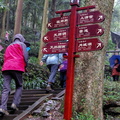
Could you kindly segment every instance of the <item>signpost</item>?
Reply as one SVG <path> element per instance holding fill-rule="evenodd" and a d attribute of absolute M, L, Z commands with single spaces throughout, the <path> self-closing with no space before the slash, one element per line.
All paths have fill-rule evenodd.
<path fill-rule="evenodd" d="M 103 14 L 101 12 L 97 11 L 94 11 L 90 12 L 78 13 L 77 21 L 77 25 L 80 25 L 94 23 L 98 23 L 103 22 L 105 18 Z"/>
<path fill-rule="evenodd" d="M 89 37 L 97 36 L 101 36 L 104 32 L 103 28 L 97 24 L 93 24 L 95 25 L 83 26 L 78 26 L 77 29 L 77 33 L 76 38 L 80 38 Z"/>
<path fill-rule="evenodd" d="M 45 42 L 58 41 L 64 40 L 68 40 L 68 28 L 63 28 L 65 29 L 54 30 L 47 32 L 47 33 L 43 38 L 44 43 Z"/>
<path fill-rule="evenodd" d="M 66 85 L 66 89 L 64 107 L 64 119 L 66 120 L 70 120 L 72 116 L 72 100 L 73 96 L 74 78 L 74 70 L 75 58 L 79 56 L 76 55 L 76 52 L 83 52 L 100 50 L 104 47 L 103 43 L 97 38 L 81 39 L 82 38 L 91 37 L 100 36 L 104 33 L 104 29 L 99 25 L 93 23 L 99 23 L 103 21 L 104 21 L 105 17 L 104 16 L 101 12 L 97 11 L 90 11 L 90 9 L 94 9 L 95 7 L 96 6 L 91 6 L 83 7 L 79 8 L 80 2 L 80 0 L 70 0 L 71 9 L 59 11 L 58 11 L 55 13 L 60 14 L 60 17 L 55 18 L 51 19 L 49 23 L 47 25 L 48 29 L 50 29 L 47 33 L 43 38 L 43 40 L 46 44 L 47 43 L 43 48 L 42 50 L 43 54 L 48 54 L 63 53 L 68 52 L 68 57 L 67 55 L 68 63 L 67 76 Z M 77 12 L 81 10 L 88 11 L 86 12 L 79 13 Z M 64 16 L 63 14 L 65 13 L 70 13 L 70 15 L 68 16 Z M 55 29 L 57 28 L 63 28 L 63 29 L 51 30 L 51 29 Z M 84 25 L 86 24 L 92 24 L 90 25 Z M 64 28 L 62 27 L 66 27 L 68 28 Z"/>
<path fill-rule="evenodd" d="M 64 53 L 68 51 L 68 42 L 51 42 L 49 44 L 48 42 L 45 46 L 45 48 L 44 46 L 42 50 L 43 54 L 51 54 L 60 53 Z"/>
<path fill-rule="evenodd" d="M 101 50 L 103 47 L 104 46 L 102 42 L 97 38 L 91 38 L 93 39 L 89 39 L 77 40 L 76 43 L 76 52 L 83 52 L 92 51 Z"/>
<path fill-rule="evenodd" d="M 56 28 L 65 27 L 69 26 L 69 16 L 62 16 L 64 17 L 59 17 L 51 19 L 49 23 L 47 25 L 48 29 L 52 29 Z"/>
<path fill-rule="evenodd" d="M 71 6 L 75 5 L 79 6 L 80 4 L 80 0 L 71 0 L 70 3 Z"/>

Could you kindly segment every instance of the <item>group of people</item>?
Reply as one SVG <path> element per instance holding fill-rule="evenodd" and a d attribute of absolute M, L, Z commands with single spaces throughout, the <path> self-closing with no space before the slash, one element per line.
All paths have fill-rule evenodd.
<path fill-rule="evenodd" d="M 63 53 L 65 54 L 45 54 L 42 58 L 41 63 L 40 61 L 40 65 L 43 65 L 43 63 L 46 63 L 48 68 L 50 72 L 50 76 L 49 76 L 47 85 L 46 90 L 47 92 L 52 91 L 53 91 L 52 86 L 54 84 L 57 71 L 60 71 L 60 86 L 63 88 L 67 87 L 66 86 L 66 79 L 67 65 L 67 59 L 64 57 L 67 56 L 67 53 Z"/>
<path fill-rule="evenodd" d="M 2 74 L 4 79 L 3 84 L 3 88 L 1 96 L 0 114 L 1 115 L 9 115 L 7 108 L 8 97 L 11 90 L 10 85 L 12 79 L 14 79 L 16 87 L 16 88 L 13 100 L 11 105 L 11 109 L 13 112 L 17 110 L 18 110 L 19 105 L 21 100 L 22 91 L 22 87 L 23 83 L 22 75 L 26 70 L 26 69 L 28 62 L 28 45 L 24 37 L 20 34 L 16 34 L 13 39 L 15 41 L 9 45 L 6 49 L 4 55 L 4 62 L 2 68 Z M 68 54 L 66 53 L 62 54 L 45 54 L 42 58 L 40 64 L 42 67 L 43 63 L 46 63 L 48 68 L 50 72 L 46 89 L 47 92 L 53 91 L 52 86 L 55 82 L 56 72 L 59 71 L 60 71 L 60 84 L 62 88 L 65 88 L 66 86 L 66 79 L 67 63 L 67 59 L 63 56 L 65 56 Z"/>
<path fill-rule="evenodd" d="M 4 114 L 8 115 L 7 106 L 8 97 L 11 90 L 10 87 L 11 80 L 14 79 L 16 87 L 16 90 L 14 96 L 13 101 L 11 105 L 11 110 L 14 111 L 18 110 L 19 105 L 21 100 L 22 90 L 23 81 L 22 79 L 22 75 L 26 70 L 28 62 L 28 50 L 30 49 L 28 43 L 26 42 L 24 37 L 20 34 L 16 34 L 13 39 L 15 41 L 9 45 L 6 49 L 4 55 L 4 62 L 2 68 L 2 74 L 4 79 L 3 84 L 3 88 L 1 97 L 0 114 L 0 115 L 4 115 Z M 50 92 L 54 91 L 52 87 L 52 86 L 55 82 L 55 79 L 57 71 L 61 72 L 60 73 L 60 86 L 63 88 L 67 87 L 66 86 L 66 77 L 67 67 L 68 61 L 66 56 L 69 55 L 66 53 L 62 53 L 58 54 L 47 54 L 43 55 L 42 59 L 40 62 L 41 67 L 44 63 L 45 63 L 50 72 L 50 73 L 49 77 L 47 81 L 46 92 Z M 112 68 L 112 73 L 113 81 L 118 81 L 119 79 L 120 74 L 120 70 L 118 70 L 118 67 L 120 67 L 120 63 L 119 59 L 115 59 L 114 64 Z"/>

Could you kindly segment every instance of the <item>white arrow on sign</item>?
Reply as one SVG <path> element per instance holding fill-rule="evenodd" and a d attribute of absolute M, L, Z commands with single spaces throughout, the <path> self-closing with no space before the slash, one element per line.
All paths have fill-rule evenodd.
<path fill-rule="evenodd" d="M 48 37 L 46 37 L 48 36 L 44 37 L 44 41 L 48 41 Z"/>
<path fill-rule="evenodd" d="M 102 46 L 102 44 L 101 43 L 97 43 L 97 47 L 95 48 L 98 48 Z"/>
<path fill-rule="evenodd" d="M 43 52 L 48 52 L 47 49 L 48 48 L 43 48 Z"/>
<path fill-rule="evenodd" d="M 103 19 L 103 15 L 100 15 L 98 19 L 98 20 L 102 20 Z"/>
<path fill-rule="evenodd" d="M 97 34 L 98 34 L 102 33 L 102 29 L 98 29 Z"/>
<path fill-rule="evenodd" d="M 52 27 L 51 23 L 48 23 L 48 27 Z"/>

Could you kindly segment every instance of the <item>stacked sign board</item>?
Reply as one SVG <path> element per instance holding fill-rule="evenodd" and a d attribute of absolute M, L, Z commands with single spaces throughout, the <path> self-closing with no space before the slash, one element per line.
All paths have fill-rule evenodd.
<path fill-rule="evenodd" d="M 75 49 L 76 47 L 75 52 L 78 52 L 93 51 L 102 49 L 104 45 L 103 44 L 98 38 L 82 39 L 81 38 L 93 37 L 97 36 L 101 36 L 104 32 L 103 28 L 99 25 L 97 23 L 104 21 L 104 16 L 101 12 L 97 11 L 86 11 L 88 12 L 78 13 L 77 14 L 77 23 L 76 30 Z M 70 16 L 61 16 L 63 17 L 59 17 L 51 19 L 47 26 L 50 31 L 48 31 L 46 35 L 43 37 L 43 41 L 46 43 L 47 43 L 43 49 L 42 50 L 43 54 L 47 54 L 60 53 L 68 52 L 69 34 L 69 28 L 70 20 Z M 60 28 L 61 29 L 56 29 L 56 28 Z M 89 25 L 86 25 L 87 24 Z"/>

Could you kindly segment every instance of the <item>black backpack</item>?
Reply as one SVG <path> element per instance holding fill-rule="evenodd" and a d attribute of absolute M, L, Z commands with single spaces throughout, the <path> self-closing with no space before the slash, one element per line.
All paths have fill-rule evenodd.
<path fill-rule="evenodd" d="M 119 71 L 120 73 L 120 63 L 116 69 L 118 73 Z"/>

